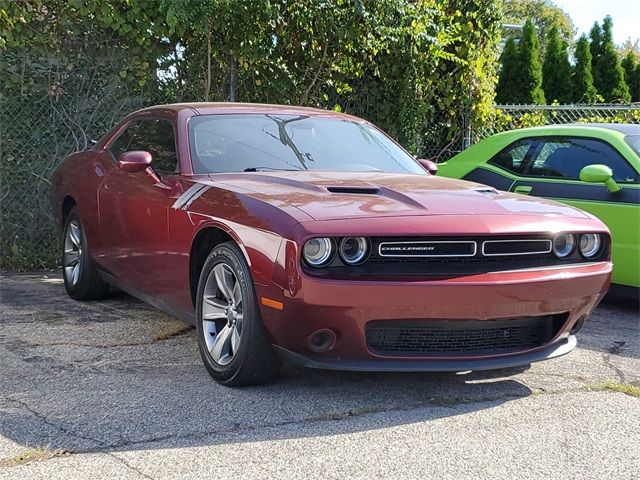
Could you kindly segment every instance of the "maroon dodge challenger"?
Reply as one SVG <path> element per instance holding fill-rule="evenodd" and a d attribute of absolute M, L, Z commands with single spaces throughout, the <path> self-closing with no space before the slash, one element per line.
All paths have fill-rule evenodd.
<path fill-rule="evenodd" d="M 283 361 L 316 368 L 387 371 L 459 371 L 504 368 L 565 355 L 577 345 L 575 335 L 609 286 L 611 268 L 609 232 L 601 222 L 586 213 L 558 203 L 498 191 L 483 185 L 431 176 L 426 161 L 417 160 L 372 124 L 348 115 L 314 109 L 273 105 L 193 103 L 151 107 L 131 114 L 87 151 L 71 154 L 53 174 L 53 201 L 56 221 L 63 230 L 62 255 L 64 281 L 68 294 L 77 300 L 102 299 L 112 285 L 195 325 L 204 367 L 216 381 L 226 385 L 258 384 L 276 377 Z"/>

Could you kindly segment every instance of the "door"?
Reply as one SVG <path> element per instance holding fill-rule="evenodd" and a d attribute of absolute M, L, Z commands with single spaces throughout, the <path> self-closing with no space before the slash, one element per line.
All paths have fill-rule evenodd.
<path fill-rule="evenodd" d="M 612 234 L 612 253 L 614 265 L 614 283 L 640 286 L 640 176 L 617 150 L 605 141 L 591 138 L 559 137 L 538 138 L 523 160 L 518 177 L 511 187 L 510 191 L 554 199 L 569 204 L 593 214 L 607 224 Z M 581 182 L 578 175 L 584 166 L 603 163 L 611 168 L 614 180 L 623 188 L 619 193 L 610 193 L 603 184 Z"/>
<path fill-rule="evenodd" d="M 178 181 L 178 161 L 176 151 L 174 127 L 168 118 L 146 118 L 132 122 L 108 147 L 115 162 L 123 152 L 142 149 L 152 154 L 151 170 L 129 173 L 115 167 L 108 173 L 99 190 L 99 205 L 101 238 L 100 262 L 107 270 L 129 286 L 148 295 L 162 297 L 162 292 L 170 288 L 170 279 L 163 268 L 163 257 L 168 250 L 168 209 L 174 201 L 172 188 Z"/>

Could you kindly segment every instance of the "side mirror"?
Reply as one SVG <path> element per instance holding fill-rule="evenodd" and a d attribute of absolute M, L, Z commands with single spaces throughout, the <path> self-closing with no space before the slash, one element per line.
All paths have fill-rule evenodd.
<path fill-rule="evenodd" d="M 613 178 L 613 172 L 608 166 L 601 164 L 593 164 L 585 167 L 580 171 L 579 176 L 581 181 L 589 183 L 604 183 L 605 186 L 610 193 L 618 193 L 622 188 L 617 184 Z"/>
<path fill-rule="evenodd" d="M 151 165 L 152 159 L 151 153 L 144 151 L 128 151 L 121 154 L 118 160 L 117 166 L 122 170 L 129 173 L 136 173 L 147 169 Z"/>
<path fill-rule="evenodd" d="M 417 159 L 418 163 L 428 172 L 432 175 L 434 175 L 437 173 L 438 169 L 437 163 L 433 161 L 428 159 Z"/>

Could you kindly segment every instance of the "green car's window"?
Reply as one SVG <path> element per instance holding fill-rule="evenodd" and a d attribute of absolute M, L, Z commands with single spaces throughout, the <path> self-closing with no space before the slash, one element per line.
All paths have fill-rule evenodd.
<path fill-rule="evenodd" d="M 558 138 L 554 139 L 540 139 L 539 144 L 533 153 L 525 169 L 524 176 L 559 178 L 578 180 L 580 171 L 586 166 L 594 164 L 603 164 L 612 168 L 614 181 L 625 183 L 634 183 L 639 181 L 638 175 L 621 155 L 609 145 L 599 140 L 583 138 Z"/>
<path fill-rule="evenodd" d="M 488 161 L 489 164 L 495 165 L 513 173 L 519 174 L 523 174 L 527 163 L 525 160 L 528 154 L 533 150 L 533 146 L 536 142 L 532 139 L 523 139 L 525 140 L 520 140 L 508 146 Z"/>
<path fill-rule="evenodd" d="M 627 144 L 631 147 L 638 156 L 640 156 L 640 135 L 627 135 L 624 139 Z"/>

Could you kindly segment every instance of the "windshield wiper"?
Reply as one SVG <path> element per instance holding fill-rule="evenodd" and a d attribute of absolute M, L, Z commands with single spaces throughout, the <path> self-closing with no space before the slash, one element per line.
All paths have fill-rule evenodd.
<path fill-rule="evenodd" d="M 294 169 L 278 168 L 262 166 L 263 167 L 250 167 L 243 170 L 243 172 L 250 172 L 269 171 L 299 171 L 302 169 Z"/>

